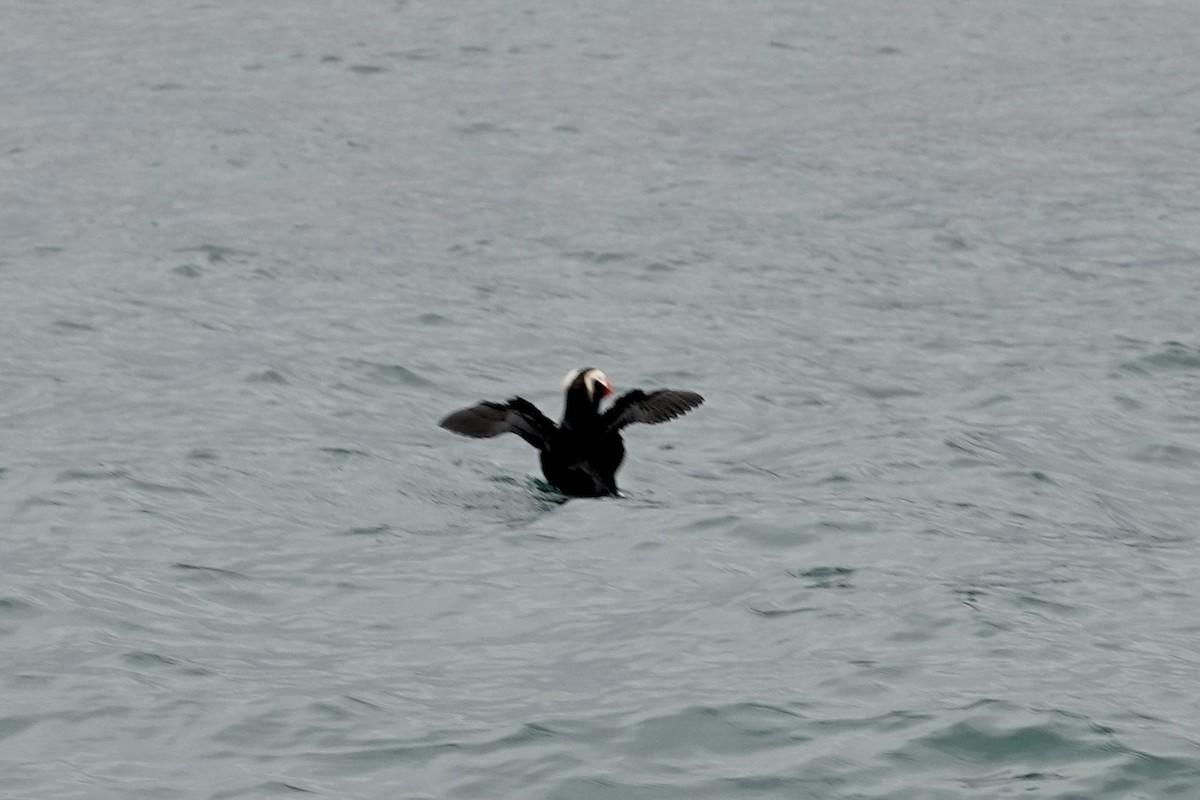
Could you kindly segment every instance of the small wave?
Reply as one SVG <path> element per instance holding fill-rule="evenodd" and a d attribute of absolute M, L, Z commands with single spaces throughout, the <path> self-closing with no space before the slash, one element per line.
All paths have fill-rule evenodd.
<path fill-rule="evenodd" d="M 200 253 L 211 265 L 228 261 L 237 261 L 242 262 L 257 255 L 255 252 L 239 250 L 231 247 L 206 243 L 193 247 L 180 249 L 175 252 L 182 253 Z"/>
<path fill-rule="evenodd" d="M 735 524 L 730 532 L 734 536 L 745 539 L 757 545 L 772 548 L 791 548 L 806 545 L 816 540 L 818 535 L 809 530 L 809 525 L 788 526 L 762 521 L 742 520 Z"/>
<path fill-rule="evenodd" d="M 370 455 L 367 451 L 361 449 L 349 447 L 321 447 L 319 452 L 341 459 L 347 459 L 359 457 L 366 457 Z"/>
<path fill-rule="evenodd" d="M 196 564 L 184 562 L 177 562 L 172 565 L 177 569 L 189 571 L 202 575 L 211 580 L 219 577 L 232 578 L 242 580 L 248 580 L 248 577 L 242 573 L 224 568 Z"/>
<path fill-rule="evenodd" d="M 345 359 L 346 363 L 361 370 L 378 382 L 385 383 L 396 383 L 413 387 L 425 388 L 434 386 L 433 382 L 411 369 L 399 364 L 390 364 L 358 359 Z"/>
<path fill-rule="evenodd" d="M 217 792 L 211 796 L 213 800 L 233 800 L 237 798 L 256 798 L 276 796 L 291 796 L 297 793 L 304 794 L 323 794 L 320 790 L 304 788 L 292 782 L 276 780 L 269 780 L 249 786 Z"/>
<path fill-rule="evenodd" d="M 815 567 L 803 571 L 795 570 L 788 570 L 788 574 L 794 577 L 810 580 L 809 588 L 851 588 L 850 577 L 855 573 L 854 569 L 846 567 Z"/>
<path fill-rule="evenodd" d="M 59 473 L 56 479 L 59 482 L 85 482 L 115 479 L 125 479 L 130 477 L 129 471 L 122 468 L 101 468 L 99 469 L 69 469 Z"/>
<path fill-rule="evenodd" d="M 1200 463 L 1200 450 L 1184 445 L 1172 443 L 1165 444 L 1157 443 L 1142 447 L 1132 455 L 1133 460 L 1143 463 L 1161 464 L 1171 466 L 1193 467 Z"/>
<path fill-rule="evenodd" d="M 377 536 L 391 533 L 392 529 L 390 525 L 381 523 L 376 525 L 353 527 L 340 531 L 340 535 L 349 536 Z"/>
<path fill-rule="evenodd" d="M 1200 370 L 1200 348 L 1175 341 L 1167 341 L 1152 352 L 1123 363 L 1122 368 L 1128 371 L 1143 373 L 1165 372 L 1181 370 Z"/>
<path fill-rule="evenodd" d="M 289 383 L 286 377 L 279 371 L 275 369 L 268 369 L 252 373 L 245 378 L 245 382 L 257 384 L 284 385 Z"/>

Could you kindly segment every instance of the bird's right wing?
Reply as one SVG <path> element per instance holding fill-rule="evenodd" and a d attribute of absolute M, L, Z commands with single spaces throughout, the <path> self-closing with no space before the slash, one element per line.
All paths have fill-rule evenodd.
<path fill-rule="evenodd" d="M 476 405 L 453 412 L 440 421 L 439 426 L 455 433 L 472 438 L 488 438 L 507 433 L 514 433 L 539 450 L 545 449 L 557 426 L 529 401 L 515 396 L 504 403 L 483 401 Z"/>

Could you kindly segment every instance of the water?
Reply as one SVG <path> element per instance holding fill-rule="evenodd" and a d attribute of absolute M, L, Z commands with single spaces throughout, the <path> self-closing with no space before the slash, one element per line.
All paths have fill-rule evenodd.
<path fill-rule="evenodd" d="M 3 14 L 0 84 L 0 343 L 0 796 L 18 798 L 255 798 L 307 794 L 337 798 L 1191 798 L 1200 790 L 1197 479 L 1200 474 L 1200 271 L 1197 7 L 1181 2 L 708 3 L 691 6 L 542 2 L 197 5 L 154 9 L 126 1 L 100 5 L 17 3 Z M 520 440 L 463 441 L 435 427 L 441 414 L 475 400 L 522 394 L 557 416 L 561 374 L 587 364 L 603 367 L 621 388 L 667 386 L 702 391 L 708 404 L 671 425 L 630 429 L 624 500 L 555 502 L 537 487 L 536 457 Z"/>

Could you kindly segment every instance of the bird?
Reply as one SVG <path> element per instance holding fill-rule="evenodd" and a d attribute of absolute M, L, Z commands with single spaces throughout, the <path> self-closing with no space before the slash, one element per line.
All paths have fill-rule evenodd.
<path fill-rule="evenodd" d="M 659 424 L 678 417 L 701 405 L 705 399 L 696 392 L 667 389 L 643 390 L 633 389 L 618 397 L 601 413 L 602 401 L 614 393 L 613 383 L 604 372 L 594 366 L 570 370 L 563 379 L 564 409 L 561 422 L 556 424 L 530 402 L 519 396 L 500 402 L 482 401 L 475 405 L 452 412 L 440 421 L 440 427 L 460 435 L 473 438 L 489 438 L 513 432 L 539 451 L 541 468 L 548 484 L 564 495 L 576 497 L 602 497 L 619 495 L 615 476 L 626 454 L 621 432 L 627 426 L 634 423 Z"/>

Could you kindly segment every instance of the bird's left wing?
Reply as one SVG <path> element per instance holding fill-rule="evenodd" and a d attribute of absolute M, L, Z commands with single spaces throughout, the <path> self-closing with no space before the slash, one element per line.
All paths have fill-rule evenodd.
<path fill-rule="evenodd" d="M 689 391 L 661 389 L 646 392 L 637 388 L 619 397 L 603 415 L 602 422 L 604 428 L 615 431 L 633 423 L 655 424 L 665 422 L 680 416 L 704 403 L 704 398 L 697 393 Z"/>
<path fill-rule="evenodd" d="M 556 428 L 555 424 L 530 402 L 520 397 L 514 397 L 503 403 L 483 401 L 476 405 L 453 412 L 440 421 L 439 426 L 456 433 L 473 438 L 488 438 L 511 432 L 516 434 L 539 450 L 545 449 Z"/>

